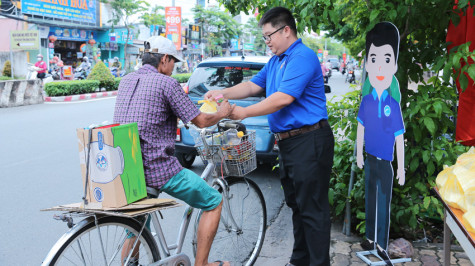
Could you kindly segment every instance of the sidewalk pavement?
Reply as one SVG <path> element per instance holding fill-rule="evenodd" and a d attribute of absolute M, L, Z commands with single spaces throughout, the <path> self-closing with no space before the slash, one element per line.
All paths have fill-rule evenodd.
<path fill-rule="evenodd" d="M 285 204 L 280 213 L 276 219 L 267 230 L 264 244 L 259 257 L 254 265 L 262 266 L 284 266 L 289 260 L 292 251 L 293 243 L 293 238 L 291 216 L 291 210 Z M 332 224 L 330 254 L 332 266 L 337 265 L 337 266 L 358 265 L 362 266 L 367 265 L 361 259 L 356 256 L 356 252 L 361 251 L 360 243 L 363 239 L 353 235 L 348 237 L 342 233 L 342 224 Z M 444 261 L 443 248 L 443 244 L 412 243 L 414 248 L 414 255 L 411 262 L 395 264 L 395 265 L 418 266 L 428 266 L 443 265 Z M 461 247 L 452 245 L 451 252 L 451 265 L 459 265 L 468 266 L 473 265 Z M 374 257 L 374 261 L 379 261 Z"/>
<path fill-rule="evenodd" d="M 117 91 L 104 91 L 106 92 L 101 92 L 86 94 L 77 95 L 63 96 L 53 97 L 45 96 L 44 98 L 44 102 L 68 102 L 81 100 L 85 100 L 98 98 L 105 97 L 115 96 L 117 95 Z"/>

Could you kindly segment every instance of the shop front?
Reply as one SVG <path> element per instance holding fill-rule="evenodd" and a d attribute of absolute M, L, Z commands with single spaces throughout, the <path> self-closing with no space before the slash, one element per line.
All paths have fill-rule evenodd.
<path fill-rule="evenodd" d="M 134 30 L 130 29 L 129 35 L 127 39 L 127 29 L 123 28 L 118 29 L 114 29 L 99 32 L 98 39 L 97 37 L 99 50 L 101 54 L 100 59 L 109 67 L 112 63 L 114 58 L 117 57 L 122 66 L 125 66 L 125 50 L 127 47 L 127 57 L 129 65 L 121 68 L 125 70 L 133 68 L 135 66 L 138 53 L 138 48 L 134 44 L 134 40 L 136 40 L 136 35 Z"/>
<path fill-rule="evenodd" d="M 48 48 L 49 59 L 56 56 L 62 61 L 65 66 L 72 66 L 73 68 L 77 67 L 86 55 L 91 60 L 91 64 L 95 63 L 95 59 L 100 58 L 100 51 L 96 42 L 98 32 L 89 30 L 77 29 L 72 29 L 56 27 L 50 27 Z"/>

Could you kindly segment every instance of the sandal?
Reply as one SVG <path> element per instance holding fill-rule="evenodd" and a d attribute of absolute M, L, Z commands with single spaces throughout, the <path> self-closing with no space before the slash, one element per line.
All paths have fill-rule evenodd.
<path fill-rule="evenodd" d="M 224 264 L 224 262 L 220 260 L 215 261 L 213 262 L 219 262 L 219 265 L 217 266 L 223 266 Z"/>

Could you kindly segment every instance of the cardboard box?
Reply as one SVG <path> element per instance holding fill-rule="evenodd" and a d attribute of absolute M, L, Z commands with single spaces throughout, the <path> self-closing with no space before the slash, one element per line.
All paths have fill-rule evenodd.
<path fill-rule="evenodd" d="M 86 181 L 87 157 L 89 153 L 89 171 L 87 191 L 86 197 L 88 201 L 88 205 L 96 207 L 121 207 L 146 197 L 147 195 L 137 123 L 120 125 L 118 124 L 92 129 L 77 129 L 81 169 L 84 186 Z M 88 148 L 90 138 L 91 142 Z"/>

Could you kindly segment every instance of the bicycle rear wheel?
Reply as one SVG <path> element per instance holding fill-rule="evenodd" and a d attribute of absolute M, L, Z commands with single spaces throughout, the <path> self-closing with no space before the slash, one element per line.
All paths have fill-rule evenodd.
<path fill-rule="evenodd" d="M 48 255 L 42 265 L 104 265 L 106 260 L 108 265 L 122 265 L 121 254 L 128 234 L 138 235 L 143 225 L 135 220 L 119 217 L 106 216 L 98 218 L 98 228 L 96 226 L 94 217 L 89 217 L 83 220 L 60 238 Z M 129 265 L 146 265 L 159 260 L 160 258 L 159 252 L 155 242 L 150 232 L 145 228 L 139 238 L 141 244 L 137 244 L 138 248 L 138 264 L 129 263 Z M 133 245 L 133 239 L 130 239 L 131 245 Z"/>
<path fill-rule="evenodd" d="M 228 197 L 231 214 L 239 228 L 235 228 L 230 219 L 230 214 L 223 205 L 220 222 L 210 252 L 208 261 L 226 260 L 231 262 L 231 265 L 253 265 L 258 256 L 263 245 L 267 223 L 266 205 L 261 191 L 255 182 L 245 177 L 229 177 L 225 179 L 228 183 Z M 196 257 L 197 233 L 198 225 L 203 211 L 200 211 L 196 219 L 193 243 L 193 252 Z"/>

